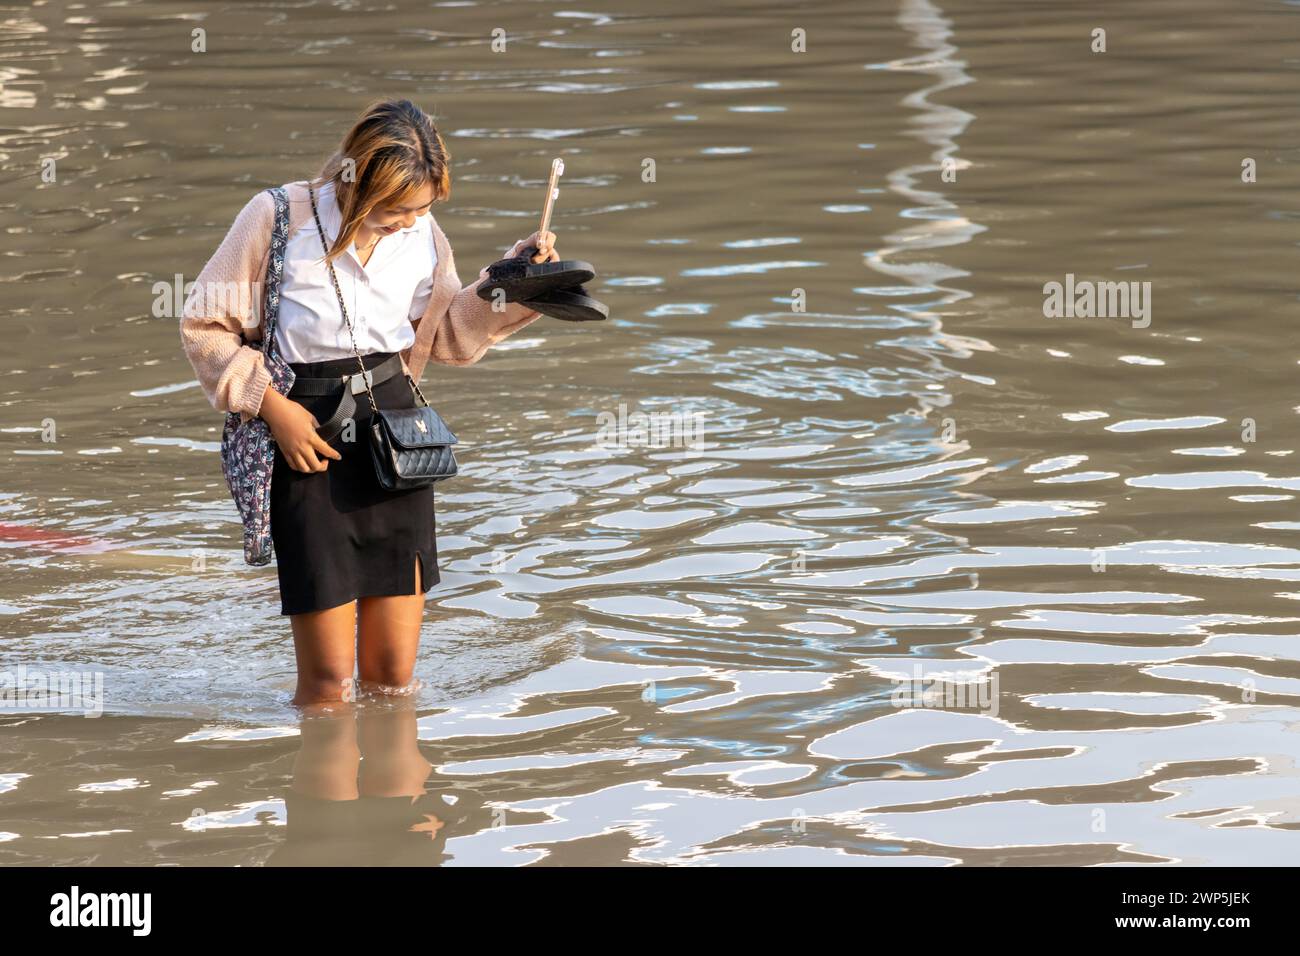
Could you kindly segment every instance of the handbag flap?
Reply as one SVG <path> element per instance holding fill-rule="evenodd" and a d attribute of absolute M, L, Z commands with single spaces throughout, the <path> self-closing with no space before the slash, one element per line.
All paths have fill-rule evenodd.
<path fill-rule="evenodd" d="M 433 408 L 427 405 L 406 409 L 380 409 L 379 413 L 394 444 L 404 448 L 417 448 L 458 444 L 458 440 Z"/>

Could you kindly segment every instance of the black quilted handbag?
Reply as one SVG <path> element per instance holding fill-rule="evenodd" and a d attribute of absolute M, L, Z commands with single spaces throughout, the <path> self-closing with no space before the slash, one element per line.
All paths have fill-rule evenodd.
<path fill-rule="evenodd" d="M 400 490 L 422 487 L 457 475 L 458 466 L 453 449 L 458 440 L 438 414 L 427 402 L 414 381 L 407 375 L 408 382 L 424 404 L 410 409 L 375 409 L 372 415 L 370 431 L 372 457 L 379 482 L 386 490 Z"/>
<path fill-rule="evenodd" d="M 370 433 L 371 453 L 379 483 L 385 490 L 394 491 L 424 487 L 456 475 L 459 468 L 452 449 L 458 440 L 438 414 L 429 404 L 413 378 L 407 373 L 405 377 L 421 404 L 409 409 L 380 409 L 375 401 L 369 375 L 357 350 L 353 331 L 333 266 L 330 261 L 329 270 L 361 371 L 359 377 L 364 383 L 372 410 Z M 309 194 L 322 245 L 328 250 L 313 193 L 309 185 Z"/>

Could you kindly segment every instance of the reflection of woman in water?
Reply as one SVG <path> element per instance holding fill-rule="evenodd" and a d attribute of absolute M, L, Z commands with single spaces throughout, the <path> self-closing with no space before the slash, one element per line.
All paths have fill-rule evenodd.
<path fill-rule="evenodd" d="M 379 865 L 398 866 L 435 866 L 446 861 L 445 845 L 450 830 L 467 833 L 473 795 L 466 793 L 451 801 L 424 788 L 433 767 L 419 751 L 414 703 L 409 697 L 386 705 L 374 703 L 309 718 L 302 722 L 302 747 L 294 763 L 292 784 L 285 796 L 286 837 L 265 862 L 267 866 Z"/>
<path fill-rule="evenodd" d="M 218 249 L 197 278 L 180 323 L 182 344 L 209 401 L 216 409 L 264 420 L 274 438 L 274 464 L 269 476 L 270 532 L 276 558 L 282 614 L 290 617 L 298 664 L 297 705 L 348 697 L 355 670 L 364 689 L 406 689 L 413 678 L 426 592 L 437 580 L 433 486 L 388 492 L 378 484 L 367 438 L 373 408 L 414 408 L 414 386 L 428 360 L 457 366 L 477 362 L 491 346 L 542 315 L 518 301 L 499 307 L 477 295 L 478 281 L 462 289 L 447 240 L 430 210 L 451 191 L 449 156 L 432 119 L 408 100 L 376 103 L 358 120 L 315 179 L 286 183 L 280 196 L 261 190 L 248 201 Z M 269 549 L 259 523 L 267 482 L 253 467 L 246 512 L 246 560 L 259 560 Z M 536 245 L 532 261 L 556 261 L 553 232 L 521 239 L 505 256 L 513 257 Z M 267 308 L 248 315 L 253 296 L 221 294 L 222 289 L 261 289 L 267 277 Z M 274 226 L 287 209 L 287 241 L 274 257 L 268 254 Z M 272 368 L 287 382 L 286 362 L 295 375 L 292 389 L 284 395 L 273 384 Z M 355 385 L 356 412 L 345 413 L 344 389 Z M 250 346 L 266 324 L 275 327 L 262 349 Z M 363 385 L 362 365 L 373 377 L 369 391 Z M 248 533 L 259 543 L 249 559 Z"/>

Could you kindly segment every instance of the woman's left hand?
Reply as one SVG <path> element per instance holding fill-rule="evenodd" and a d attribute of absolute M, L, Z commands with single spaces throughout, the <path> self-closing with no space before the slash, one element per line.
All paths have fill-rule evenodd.
<path fill-rule="evenodd" d="M 555 248 L 556 237 L 554 233 L 549 230 L 543 234 L 539 231 L 534 233 L 522 241 L 523 248 L 531 246 L 537 247 L 538 253 L 532 256 L 530 261 L 537 263 L 559 260 L 559 255 Z"/>

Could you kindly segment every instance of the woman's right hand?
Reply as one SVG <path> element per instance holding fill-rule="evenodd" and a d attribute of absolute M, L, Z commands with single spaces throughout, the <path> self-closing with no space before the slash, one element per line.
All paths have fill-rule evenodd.
<path fill-rule="evenodd" d="M 301 472 L 318 472 L 326 470 L 328 463 L 317 456 L 337 460 L 341 459 L 341 454 L 329 445 L 316 431 L 319 423 L 311 412 L 301 404 L 283 395 L 268 385 L 259 413 L 267 423 L 277 444 L 290 467 Z"/>

